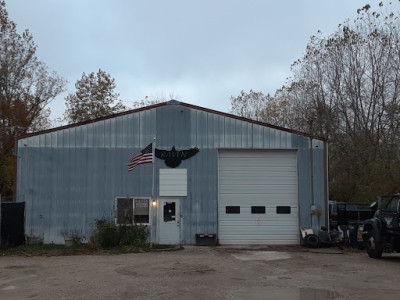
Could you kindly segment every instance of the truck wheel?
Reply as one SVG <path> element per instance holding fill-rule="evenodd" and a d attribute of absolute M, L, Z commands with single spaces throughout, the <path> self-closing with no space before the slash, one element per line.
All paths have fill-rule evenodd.
<path fill-rule="evenodd" d="M 366 242 L 366 246 L 367 252 L 370 258 L 379 258 L 382 256 L 383 250 L 383 246 L 381 243 L 377 242 L 376 243 L 376 239 L 374 236 L 373 232 L 369 231 L 368 230 Z"/>
<path fill-rule="evenodd" d="M 320 241 L 317 235 L 313 234 L 309 234 L 305 236 L 304 241 L 305 246 L 309 248 L 319 248 L 320 244 Z"/>

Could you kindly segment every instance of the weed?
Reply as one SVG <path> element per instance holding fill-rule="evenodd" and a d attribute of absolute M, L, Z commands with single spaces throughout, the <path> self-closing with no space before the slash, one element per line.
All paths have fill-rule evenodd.
<path fill-rule="evenodd" d="M 95 228 L 92 233 L 89 244 L 94 248 L 99 247 L 107 249 L 112 247 L 125 246 L 146 247 L 148 246 L 149 232 L 148 228 L 146 226 L 130 225 L 118 225 L 111 219 L 102 218 L 95 221 Z"/>

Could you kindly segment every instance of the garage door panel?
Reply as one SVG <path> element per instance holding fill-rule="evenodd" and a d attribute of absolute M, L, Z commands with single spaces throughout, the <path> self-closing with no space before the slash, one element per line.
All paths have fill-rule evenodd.
<path fill-rule="evenodd" d="M 225 244 L 248 245 L 252 244 L 253 245 L 289 245 L 293 244 L 292 240 L 296 239 L 298 237 L 295 235 L 282 235 L 278 236 L 274 235 L 266 235 L 261 238 L 258 236 L 241 236 L 241 238 L 230 239 L 229 236 L 224 238 L 220 238 L 220 242 L 222 240 L 226 240 Z"/>
<path fill-rule="evenodd" d="M 295 238 L 293 237 L 295 236 L 283 236 L 276 238 L 278 237 L 272 236 L 268 236 L 263 239 L 260 239 L 257 237 L 253 239 L 241 239 L 233 240 L 229 243 L 226 244 L 234 245 L 232 244 L 239 245 L 290 245 L 294 244 L 289 241 Z"/>
<path fill-rule="evenodd" d="M 261 185 L 265 186 L 272 187 L 276 185 L 285 185 L 289 187 L 293 184 L 290 179 L 290 178 L 287 177 L 287 174 L 280 176 L 272 176 L 261 178 L 263 177 L 259 176 L 253 178 L 250 176 L 245 176 L 249 186 L 257 185 Z M 226 191 L 228 191 L 233 187 L 237 185 L 241 185 L 243 182 L 243 178 L 236 178 L 230 177 L 232 178 L 224 178 L 220 183 L 220 188 L 221 192 Z"/>
<path fill-rule="evenodd" d="M 257 235 L 242 235 L 238 237 L 237 235 L 229 235 L 221 237 L 220 238 L 221 243 L 226 240 L 225 244 L 238 244 L 240 243 L 236 242 L 242 240 L 247 242 L 244 244 L 260 244 L 259 241 L 262 240 L 266 240 L 287 241 L 291 241 L 289 240 L 298 238 L 295 235 L 291 234 L 283 234 L 279 235 L 271 234 L 265 234 L 261 236 Z"/>
<path fill-rule="evenodd" d="M 243 151 L 234 153 L 236 151 L 224 151 L 224 153 L 221 152 L 220 159 L 223 161 L 235 162 L 238 164 L 242 164 L 246 162 L 256 161 L 260 161 L 261 165 L 263 163 L 265 164 L 271 162 L 273 163 L 278 161 L 284 164 L 289 161 L 293 161 L 297 159 L 291 155 L 292 151 L 269 151 L 269 152 L 261 150 L 262 151 L 255 151 L 249 150 L 248 152 L 252 151 L 251 156 L 244 156 L 242 155 L 246 150 Z"/>
<path fill-rule="evenodd" d="M 277 241 L 281 242 L 279 244 L 287 245 L 288 244 L 294 244 L 290 241 L 297 238 L 297 235 L 293 234 L 289 234 L 285 235 L 285 234 L 280 235 L 272 234 L 265 234 L 261 236 L 257 235 L 243 235 L 239 236 L 235 235 L 229 235 L 222 237 L 220 237 L 220 240 L 221 244 L 229 245 L 236 244 L 251 244 L 255 245 L 260 244 L 260 240 L 267 240 L 270 242 L 267 244 L 278 244 L 273 241 Z M 239 242 L 243 240 L 243 243 Z"/>
<path fill-rule="evenodd" d="M 267 163 L 265 162 L 261 162 L 258 160 L 250 161 L 243 163 L 239 164 L 233 161 L 223 161 L 222 159 L 221 163 L 224 163 L 228 165 L 222 165 L 220 170 L 223 172 L 228 172 L 237 170 L 241 170 L 245 172 L 245 171 L 250 169 L 255 171 L 256 172 L 262 172 L 263 170 L 274 171 L 279 171 L 284 170 L 288 172 L 293 171 L 297 167 L 290 163 L 291 162 L 280 163 L 276 161 L 272 161 Z"/>
<path fill-rule="evenodd" d="M 292 186 L 281 184 L 283 185 L 276 185 L 269 187 L 270 186 L 256 185 L 249 185 L 240 187 L 239 185 L 232 185 L 230 190 L 223 193 L 226 195 L 230 195 L 240 193 L 243 195 L 260 194 L 279 194 L 282 189 L 283 189 L 289 194 L 293 194 L 295 193 L 297 189 Z"/>
<path fill-rule="evenodd" d="M 281 172 L 279 171 L 294 172 L 296 167 L 297 166 L 293 166 L 290 162 L 286 162 L 283 164 L 279 164 L 281 163 L 274 161 L 269 162 L 271 163 L 264 163 L 266 162 L 261 163 L 257 160 L 253 161 L 239 164 L 235 162 L 226 161 L 222 161 L 221 163 L 225 163 L 229 165 L 221 167 L 220 171 L 223 172 L 230 172 L 234 171 L 239 170 L 246 172 L 246 170 L 250 170 L 257 172 L 262 172 L 265 170 L 272 172 Z"/>
<path fill-rule="evenodd" d="M 293 239 L 297 239 L 296 235 L 289 232 L 285 233 L 281 233 L 280 235 L 276 235 L 276 234 L 272 232 L 271 234 L 266 233 L 261 235 L 255 234 L 240 234 L 240 233 L 224 235 L 219 236 L 220 242 L 224 241 L 224 244 L 235 244 L 230 241 L 243 240 L 258 240 L 258 243 L 268 243 L 268 239 L 283 240 L 289 238 Z"/>
<path fill-rule="evenodd" d="M 280 214 L 276 212 L 276 208 L 277 206 L 266 205 L 265 201 L 261 200 L 260 199 L 259 203 L 253 202 L 252 201 L 251 206 L 247 205 L 243 205 L 243 198 L 241 203 L 240 204 L 239 200 L 237 204 L 231 202 L 231 201 L 227 202 L 227 205 L 225 206 L 221 205 L 218 209 L 219 212 L 222 213 L 227 216 L 231 216 L 233 215 L 237 218 L 239 218 L 245 215 L 259 216 L 274 215 L 284 216 L 286 214 Z M 240 206 L 240 213 L 234 214 L 226 214 L 226 206 L 234 206 Z M 287 205 L 283 202 L 282 202 L 278 205 L 281 206 L 289 206 L 291 211 L 290 210 L 290 214 L 297 214 L 298 208 L 297 206 L 291 205 L 291 203 L 287 203 Z M 251 213 L 251 207 L 253 206 L 261 206 L 265 207 L 265 213 Z"/>
<path fill-rule="evenodd" d="M 232 224 L 232 220 L 236 221 L 235 222 L 234 225 L 242 226 L 245 221 L 249 224 L 254 224 L 259 221 L 262 225 L 263 224 L 267 222 L 271 222 L 270 226 L 271 225 L 278 224 L 282 225 L 297 224 L 296 220 L 294 220 L 293 216 L 288 215 L 283 218 L 275 215 L 273 216 L 264 217 L 244 218 L 240 219 L 233 216 L 232 217 L 228 217 L 220 218 L 220 224 L 222 227 L 225 223 L 227 225 Z"/>
<path fill-rule="evenodd" d="M 264 194 L 260 200 L 260 195 L 256 194 L 244 194 L 240 195 L 236 194 L 229 194 L 223 199 L 221 199 L 220 204 L 222 205 L 226 204 L 227 205 L 234 205 L 231 203 L 235 203 L 238 205 L 243 204 L 244 200 L 252 205 L 259 204 L 268 205 L 271 203 L 278 202 L 277 206 L 278 205 L 298 205 L 295 202 L 296 196 L 294 193 L 290 195 L 279 195 L 275 193 L 269 194 Z"/>
<path fill-rule="evenodd" d="M 283 232 L 289 228 L 289 230 L 293 230 L 294 227 L 298 227 L 296 222 L 288 222 L 272 220 L 259 220 L 259 224 L 257 220 L 245 220 L 239 221 L 233 226 L 231 220 L 225 220 L 220 222 L 220 226 L 225 230 L 235 230 L 235 235 L 238 231 L 243 234 L 253 234 L 255 230 L 261 234 L 264 232 L 279 230 Z"/>
<path fill-rule="evenodd" d="M 297 206 L 297 193 L 293 190 L 290 194 L 266 193 L 262 195 L 256 194 L 243 194 L 239 193 L 225 194 L 223 198 L 220 201 L 221 204 L 227 203 L 231 203 L 238 200 L 241 205 L 246 201 L 247 205 L 254 205 L 254 203 L 263 203 L 264 205 L 268 205 L 275 202 L 280 203 L 276 205 L 281 205 L 284 200 L 286 204 L 288 200 L 290 204 Z M 264 202 L 257 202 L 262 201 Z"/>
<path fill-rule="evenodd" d="M 219 205 L 218 209 L 219 229 L 219 237 L 221 244 L 297 244 L 299 240 L 297 162 L 297 152 L 283 151 L 221 151 L 219 162 Z M 227 213 L 226 206 L 240 206 L 240 213 Z M 277 206 L 282 206 L 284 212 L 290 207 L 290 213 L 282 213 L 277 213 Z M 252 206 L 261 207 L 261 213 L 252 213 Z"/>

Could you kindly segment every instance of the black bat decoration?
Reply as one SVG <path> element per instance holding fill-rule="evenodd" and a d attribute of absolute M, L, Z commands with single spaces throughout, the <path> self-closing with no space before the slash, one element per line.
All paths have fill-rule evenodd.
<path fill-rule="evenodd" d="M 164 160 L 165 164 L 170 167 L 174 168 L 180 165 L 182 160 L 185 160 L 195 155 L 200 151 L 197 147 L 185 150 L 176 151 L 175 146 L 173 146 L 171 150 L 161 150 L 156 148 L 155 151 L 155 156 L 160 159 Z"/>

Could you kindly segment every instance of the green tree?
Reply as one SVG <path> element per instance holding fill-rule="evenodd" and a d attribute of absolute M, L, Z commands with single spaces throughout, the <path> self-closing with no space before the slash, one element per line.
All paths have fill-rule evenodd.
<path fill-rule="evenodd" d="M 38 59 L 36 55 L 37 48 L 29 31 L 25 30 L 22 34 L 18 34 L 16 24 L 8 18 L 5 1 L 0 0 L 0 193 L 8 195 L 12 194 L 12 186 L 14 182 L 14 164 L 13 155 L 16 137 L 24 133 L 46 128 L 50 125 L 49 118 L 50 110 L 46 107 L 52 100 L 64 90 L 66 81 L 53 72 L 49 72 L 45 64 Z"/>
<path fill-rule="evenodd" d="M 71 93 L 65 98 L 67 110 L 66 111 L 65 116 L 69 123 L 79 122 L 99 118 L 123 111 L 127 109 L 119 98 L 119 94 L 114 92 L 115 88 L 116 88 L 115 79 L 108 73 L 99 69 L 97 73 L 93 72 L 87 75 L 83 73 L 82 78 L 75 83 L 76 91 L 75 93 Z"/>

